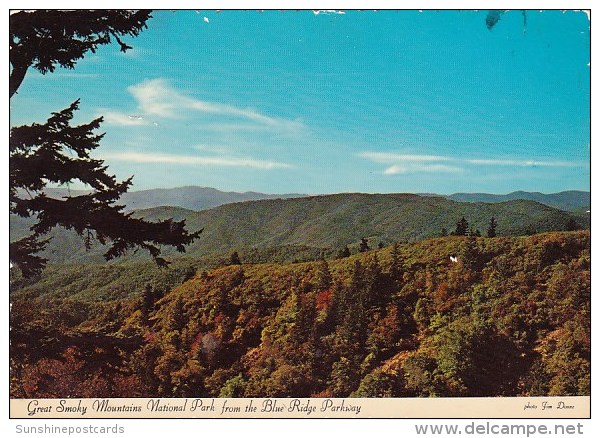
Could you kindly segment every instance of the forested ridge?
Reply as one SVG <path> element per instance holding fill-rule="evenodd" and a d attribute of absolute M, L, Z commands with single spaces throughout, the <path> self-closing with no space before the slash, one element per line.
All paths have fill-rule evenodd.
<path fill-rule="evenodd" d="M 286 396 L 389 397 L 590 395 L 590 231 L 544 233 L 520 237 L 493 237 L 451 236 L 369 250 L 348 257 L 300 263 L 233 263 L 201 263 L 183 258 L 166 270 L 142 264 L 97 267 L 53 266 L 36 279 L 11 279 L 11 397 L 249 397 Z M 98 297 L 76 290 L 102 290 Z"/>
<path fill-rule="evenodd" d="M 387 246 L 396 241 L 412 242 L 436 237 L 453 230 L 457 220 L 464 216 L 470 227 L 484 234 L 491 217 L 496 217 L 499 236 L 515 236 L 540 232 L 568 230 L 570 221 L 574 226 L 570 229 L 589 228 L 589 216 L 582 217 L 529 200 L 517 200 L 495 203 L 456 202 L 439 197 L 421 196 L 410 194 L 385 194 L 341 193 L 341 194 L 285 199 L 273 199 L 233 203 L 197 212 L 175 207 L 161 207 L 135 211 L 132 217 L 154 222 L 169 220 L 184 221 L 190 231 L 204 230 L 193 243 L 186 246 L 185 255 L 193 257 L 200 257 L 220 255 L 235 250 L 252 251 L 285 247 L 304 248 L 299 256 L 291 250 L 288 257 L 279 257 L 284 261 L 307 260 L 315 257 L 306 257 L 306 250 L 313 255 L 323 251 L 333 256 L 346 245 L 357 247 L 362 236 L 368 239 L 372 248 L 381 243 Z M 52 263 L 98 263 L 104 261 L 103 255 L 108 247 L 93 243 L 88 249 L 77 234 L 57 227 L 49 233 L 50 240 L 46 250 L 40 253 Z M 27 235 L 32 220 L 12 216 L 11 221 L 11 241 Z M 137 255 L 131 251 L 119 260 L 142 260 L 149 257 L 141 250 Z M 179 256 L 177 250 L 161 247 L 164 257 Z"/>
<path fill-rule="evenodd" d="M 126 192 L 120 197 L 118 202 L 125 205 L 128 211 L 153 208 L 167 205 L 195 211 L 203 210 L 230 203 L 264 199 L 309 197 L 305 194 L 272 194 L 253 192 L 226 192 L 211 187 L 185 186 L 166 189 L 135 190 Z M 591 202 L 591 196 L 589 191 L 570 190 L 554 193 L 546 193 L 517 191 L 506 194 L 474 193 L 455 193 L 448 195 L 429 193 L 419 195 L 440 197 L 459 202 L 483 202 L 487 203 L 504 202 L 514 200 L 531 200 L 558 209 L 566 211 L 584 211 L 589 210 Z M 44 192 L 48 197 L 60 199 L 64 197 L 85 195 L 88 191 L 76 190 L 65 188 L 45 188 Z"/>

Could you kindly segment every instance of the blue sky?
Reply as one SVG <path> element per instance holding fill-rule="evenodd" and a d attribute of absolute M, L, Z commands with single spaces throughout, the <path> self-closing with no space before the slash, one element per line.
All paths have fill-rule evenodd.
<path fill-rule="evenodd" d="M 505 193 L 516 190 L 551 192 L 571 189 L 590 190 L 590 23 L 584 13 L 552 11 L 528 11 L 525 20 L 521 11 L 506 12 L 490 32 L 486 26 L 486 11 L 400 11 L 325 13 L 286 11 L 157 11 L 140 37 L 126 39 L 135 48 L 122 55 L 113 44 L 85 57 L 73 70 L 60 69 L 44 76 L 30 70 L 17 95 L 11 99 L 11 125 L 45 120 L 51 112 L 65 108 L 74 100 L 81 97 L 80 123 L 104 115 L 102 146 L 95 152 L 121 180 L 134 174 L 133 190 L 190 185 L 208 186 L 226 190 L 278 193 L 392 192 L 478 192 Z"/>

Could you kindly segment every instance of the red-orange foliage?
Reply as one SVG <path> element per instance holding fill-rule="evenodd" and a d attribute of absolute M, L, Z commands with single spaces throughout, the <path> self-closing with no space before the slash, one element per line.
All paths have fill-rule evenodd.
<path fill-rule="evenodd" d="M 333 293 L 332 289 L 328 289 L 317 293 L 316 298 L 316 308 L 318 311 L 327 310 L 330 308 L 333 298 Z"/>

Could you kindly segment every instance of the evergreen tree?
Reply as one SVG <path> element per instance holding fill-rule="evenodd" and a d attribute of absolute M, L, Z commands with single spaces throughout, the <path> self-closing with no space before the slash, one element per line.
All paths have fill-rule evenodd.
<path fill-rule="evenodd" d="M 291 329 L 290 338 L 296 350 L 300 349 L 302 344 L 306 342 L 310 345 L 314 344 L 315 338 L 315 321 L 316 317 L 315 306 L 315 294 L 309 290 L 300 290 L 303 288 L 298 288 L 293 294 L 295 319 Z M 307 358 L 305 355 L 297 358 L 299 362 L 305 361 Z"/>
<path fill-rule="evenodd" d="M 396 286 L 398 288 L 403 278 L 404 270 L 403 266 L 404 262 L 403 258 L 400 252 L 399 244 L 397 242 L 392 246 L 391 258 L 390 275 Z"/>
<path fill-rule="evenodd" d="M 135 11 L 125 10 L 74 10 L 70 11 L 54 10 L 37 10 L 35 11 L 22 11 L 10 14 L 9 20 L 10 40 L 10 50 L 9 57 L 12 68 L 9 81 L 9 92 L 10 98 L 16 93 L 30 67 L 44 74 L 54 71 L 57 66 L 70 69 L 74 68 L 78 60 L 84 57 L 87 51 L 95 53 L 99 46 L 111 43 L 111 36 L 118 43 L 123 53 L 132 48 L 121 40 L 122 35 L 136 36 L 146 27 L 146 21 L 151 18 L 150 11 L 146 10 Z"/>
<path fill-rule="evenodd" d="M 362 239 L 361 237 L 361 241 L 359 245 L 359 252 L 365 252 L 370 250 L 370 248 L 368 244 L 368 239 L 363 237 Z"/>
<path fill-rule="evenodd" d="M 369 304 L 368 287 L 367 289 L 365 267 L 357 260 L 354 265 L 351 281 L 346 294 L 345 302 L 341 303 L 340 310 L 342 313 L 342 323 L 340 327 L 340 334 L 344 345 L 347 350 L 343 353 L 354 354 L 361 353 L 364 349 L 367 331 L 367 311 Z"/>
<path fill-rule="evenodd" d="M 240 265 L 242 264 L 238 253 L 239 252 L 235 251 L 230 255 L 229 264 L 230 265 Z"/>
<path fill-rule="evenodd" d="M 159 222 L 146 222 L 123 212 L 123 206 L 114 204 L 133 182 L 131 178 L 120 182 L 106 172 L 107 168 L 102 161 L 90 157 L 90 153 L 97 148 L 104 134 L 94 134 L 102 121 L 101 117 L 88 123 L 75 126 L 70 124 L 80 104 L 77 100 L 67 108 L 53 114 L 45 123 L 11 127 L 9 143 L 9 192 L 10 212 L 19 216 L 37 218 L 29 236 L 10 243 L 9 253 L 10 261 L 27 277 L 37 274 L 43 269 L 47 260 L 36 254 L 44 249 L 48 241 L 42 238 L 57 225 L 72 230 L 84 238 L 84 245 L 89 248 L 93 240 L 110 245 L 104 256 L 108 260 L 124 255 L 129 249 L 140 248 L 147 250 L 160 266 L 168 264 L 160 255 L 160 245 L 171 245 L 181 252 L 202 232 L 189 233 L 185 228 L 185 221 L 164 220 Z M 10 15 L 10 97 L 14 96 L 31 66 L 43 74 L 54 71 L 56 67 L 73 68 L 88 50 L 93 52 L 101 45 L 108 44 L 114 37 L 123 52 L 131 48 L 119 38 L 124 35 L 137 36 L 150 16 L 149 11 L 22 11 Z M 51 199 L 42 192 L 48 184 L 67 185 L 77 180 L 94 189 L 92 193 L 80 196 L 71 196 L 61 199 Z"/>
<path fill-rule="evenodd" d="M 142 312 L 142 321 L 144 325 L 147 325 L 150 312 L 154 309 L 154 303 L 155 295 L 152 287 L 149 283 L 145 287 L 142 297 L 141 314 Z"/>
<path fill-rule="evenodd" d="M 579 227 L 577 223 L 573 218 L 569 218 L 566 224 L 565 229 L 567 231 L 575 231 L 579 229 Z"/>
<path fill-rule="evenodd" d="M 347 245 L 343 247 L 343 249 L 338 252 L 338 258 L 345 258 L 350 256 L 351 254 L 349 249 Z"/>
<path fill-rule="evenodd" d="M 469 225 L 464 216 L 457 222 L 455 232 L 454 230 L 454 235 L 459 236 L 466 236 L 468 233 L 469 229 Z"/>
<path fill-rule="evenodd" d="M 495 218 L 493 216 L 490 220 L 490 222 L 487 231 L 487 237 L 491 238 L 496 237 L 497 233 L 496 234 L 497 223 Z"/>
<path fill-rule="evenodd" d="M 175 331 L 181 331 L 185 326 L 187 321 L 185 315 L 185 308 L 184 310 L 185 303 L 181 296 L 179 296 L 172 305 L 166 321 L 166 328 L 168 332 Z"/>
<path fill-rule="evenodd" d="M 342 323 L 345 310 L 345 304 L 347 301 L 347 288 L 340 279 L 334 280 L 333 286 L 332 301 L 329 314 L 329 318 L 331 321 L 330 328 L 340 325 Z"/>
<path fill-rule="evenodd" d="M 378 244 L 378 249 L 380 249 L 384 248 L 384 244 L 381 240 Z"/>
<path fill-rule="evenodd" d="M 440 237 L 446 237 L 448 234 L 448 232 L 446 228 L 445 227 L 441 229 Z"/>
<path fill-rule="evenodd" d="M 367 262 L 365 269 L 365 291 L 366 295 L 364 299 L 366 308 L 372 312 L 384 309 L 387 297 L 381 267 L 377 255 L 374 254 Z"/>
<path fill-rule="evenodd" d="M 329 289 L 333 283 L 333 279 L 329 267 L 328 263 L 322 256 L 318 262 L 318 266 L 317 279 L 318 283 L 317 286 L 318 290 L 323 291 Z"/>
<path fill-rule="evenodd" d="M 477 245 L 476 239 L 470 237 L 461 244 L 459 258 L 463 267 L 464 267 L 468 270 L 474 271 L 477 270 L 481 262 L 480 257 L 480 251 Z"/>

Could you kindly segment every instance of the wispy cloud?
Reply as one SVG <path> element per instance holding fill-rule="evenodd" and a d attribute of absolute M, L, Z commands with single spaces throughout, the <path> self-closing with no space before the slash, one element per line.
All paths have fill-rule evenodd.
<path fill-rule="evenodd" d="M 271 117 L 250 108 L 242 108 L 225 104 L 205 101 L 189 97 L 177 91 L 165 79 L 152 79 L 129 87 L 128 90 L 137 101 L 139 111 L 147 115 L 158 116 L 168 118 L 180 118 L 192 111 L 212 115 L 231 117 L 253 122 L 260 125 L 282 129 L 300 129 L 304 127 L 301 121 Z"/>
<path fill-rule="evenodd" d="M 465 161 L 470 164 L 482 165 L 497 166 L 529 167 L 579 167 L 586 164 L 581 162 L 561 161 L 560 160 L 556 161 L 520 160 L 496 159 L 470 159 Z"/>
<path fill-rule="evenodd" d="M 366 151 L 358 154 L 359 157 L 365 158 L 371 161 L 384 164 L 388 163 L 409 162 L 414 163 L 425 162 L 448 161 L 453 159 L 445 156 L 431 155 L 405 154 L 401 153 L 380 152 Z"/>
<path fill-rule="evenodd" d="M 400 165 L 396 164 L 386 168 L 383 172 L 384 175 L 407 174 L 411 173 L 458 173 L 463 171 L 463 169 L 459 167 L 446 165 L 442 164 L 426 164 L 408 163 L 410 164 Z"/>
<path fill-rule="evenodd" d="M 470 159 L 465 159 L 439 155 L 427 155 L 386 152 L 366 151 L 356 154 L 360 157 L 375 163 L 390 165 L 382 171 L 384 175 L 391 175 L 415 173 L 455 173 L 462 172 L 465 166 L 473 165 L 480 166 L 530 167 L 584 167 L 587 163 L 578 161 L 519 159 L 500 159 L 492 158 Z"/>
<path fill-rule="evenodd" d="M 446 156 L 402 153 L 386 152 L 366 151 L 356 154 L 360 157 L 376 163 L 390 165 L 383 172 L 384 175 L 392 175 L 418 173 L 460 173 L 463 169 L 457 166 L 446 164 L 455 160 Z"/>
<path fill-rule="evenodd" d="M 256 124 L 249 121 L 238 121 L 240 122 L 226 123 L 218 122 L 200 123 L 196 125 L 196 128 L 207 131 L 222 133 L 240 132 L 247 133 L 257 133 L 272 130 L 273 128 L 267 125 Z"/>
<path fill-rule="evenodd" d="M 259 169 L 266 170 L 290 168 L 294 166 L 289 164 L 280 162 L 243 157 L 209 156 L 185 155 L 180 155 L 157 153 L 121 152 L 103 154 L 104 158 L 118 161 L 122 161 L 138 163 L 148 163 L 169 164 L 188 165 L 210 166 L 223 167 L 235 167 Z"/>
<path fill-rule="evenodd" d="M 99 110 L 98 115 L 103 117 L 105 123 L 114 125 L 127 126 L 140 126 L 149 125 L 150 122 L 140 115 L 135 115 L 123 113 L 118 111 L 108 110 Z"/>

